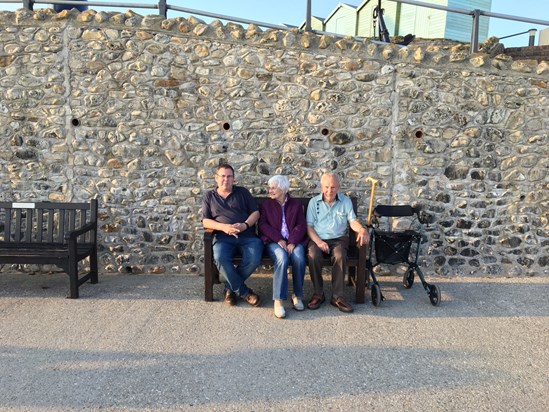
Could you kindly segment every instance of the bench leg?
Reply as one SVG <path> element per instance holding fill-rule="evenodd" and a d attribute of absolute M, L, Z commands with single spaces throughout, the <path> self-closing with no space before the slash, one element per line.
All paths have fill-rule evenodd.
<path fill-rule="evenodd" d="M 90 283 L 93 284 L 97 284 L 98 282 L 98 265 L 97 254 L 97 250 L 95 247 L 90 256 Z"/>
<path fill-rule="evenodd" d="M 78 269 L 78 264 L 75 258 L 70 257 L 69 260 L 68 271 L 70 286 L 70 293 L 69 298 L 73 299 L 77 299 L 79 296 L 79 292 Z"/>
<path fill-rule="evenodd" d="M 212 264 L 211 260 L 205 260 L 205 266 L 204 264 L 205 269 L 204 278 L 205 296 L 204 294 L 205 301 L 209 302 L 213 301 L 213 271 Z"/>
<path fill-rule="evenodd" d="M 361 263 L 357 268 L 356 275 L 355 280 L 356 278 L 356 303 L 361 304 L 365 303 L 365 298 L 366 276 L 366 268 Z"/>

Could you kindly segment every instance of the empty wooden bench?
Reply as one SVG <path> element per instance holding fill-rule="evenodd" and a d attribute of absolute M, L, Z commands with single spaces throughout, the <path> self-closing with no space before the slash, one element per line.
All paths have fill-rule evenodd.
<path fill-rule="evenodd" d="M 356 242 L 356 233 L 349 228 L 349 235 L 350 239 L 347 262 L 347 271 L 349 278 L 348 284 L 354 284 L 356 287 L 356 303 L 364 303 L 365 299 L 367 250 L 366 246 L 361 247 L 357 247 Z M 214 284 L 220 284 L 219 272 L 213 260 L 213 230 L 205 230 L 204 235 L 204 272 L 205 294 L 205 301 L 214 301 L 213 292 Z M 261 265 L 273 265 L 273 260 L 272 262 L 265 249 L 261 261 Z M 310 198 L 293 198 L 300 202 L 306 212 Z M 323 266 L 332 266 L 330 258 L 326 257 L 323 262 Z M 255 198 L 259 208 L 266 198 Z M 356 198 L 351 198 L 355 212 L 357 211 L 357 203 Z M 242 256 L 235 256 L 234 263 L 238 264 Z"/>
<path fill-rule="evenodd" d="M 62 269 L 68 274 L 70 283 L 69 298 L 79 298 L 79 286 L 88 280 L 92 283 L 98 283 L 97 240 L 97 218 L 98 202 L 94 198 L 90 203 L 65 203 L 43 202 L 29 203 L 18 202 L 0 202 L 0 264 L 52 264 Z M 89 257 L 90 271 L 79 278 L 78 263 Z"/>

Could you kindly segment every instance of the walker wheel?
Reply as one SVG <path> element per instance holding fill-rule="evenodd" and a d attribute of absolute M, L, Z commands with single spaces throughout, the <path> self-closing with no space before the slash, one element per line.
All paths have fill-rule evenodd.
<path fill-rule="evenodd" d="M 371 289 L 371 294 L 372 304 L 377 307 L 381 302 L 381 293 L 380 288 L 378 284 L 372 284 Z"/>
<path fill-rule="evenodd" d="M 429 297 L 430 301 L 433 306 L 439 306 L 441 298 L 441 293 L 439 287 L 435 285 L 430 285 Z"/>
<path fill-rule="evenodd" d="M 405 288 L 410 289 L 412 286 L 414 282 L 414 277 L 415 275 L 413 270 L 411 269 L 410 269 L 406 271 L 403 278 L 403 284 Z"/>

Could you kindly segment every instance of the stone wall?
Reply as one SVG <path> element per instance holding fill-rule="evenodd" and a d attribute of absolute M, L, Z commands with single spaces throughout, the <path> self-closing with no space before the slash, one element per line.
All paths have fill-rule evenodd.
<path fill-rule="evenodd" d="M 542 46 L 529 46 L 521 47 L 505 48 L 505 54 L 512 57 L 515 60 L 528 60 L 530 59 L 535 60 L 538 62 L 549 61 L 549 45 L 544 45 Z"/>
<path fill-rule="evenodd" d="M 447 275 L 531 276 L 548 274 L 548 171 L 549 67 L 546 63 L 514 61 L 508 56 L 469 55 L 468 45 L 446 45 L 435 42 L 406 48 L 292 31 L 262 31 L 258 28 L 189 19 L 89 11 L 82 13 L 20 10 L 0 13 L 0 128 L 1 200 L 85 201 L 96 195 L 100 201 L 100 271 L 124 273 L 202 273 L 203 250 L 200 211 L 202 193 L 213 186 L 213 169 L 221 160 L 235 166 L 238 183 L 249 187 L 255 195 L 266 194 L 266 180 L 273 174 L 290 175 L 293 193 L 302 196 L 317 194 L 319 175 L 324 171 L 334 171 L 343 177 L 343 190 L 360 198 L 359 216 L 365 220 L 371 188 L 366 177 L 377 178 L 376 203 L 414 203 L 435 217 L 426 230 L 421 263 L 427 273 Z"/>

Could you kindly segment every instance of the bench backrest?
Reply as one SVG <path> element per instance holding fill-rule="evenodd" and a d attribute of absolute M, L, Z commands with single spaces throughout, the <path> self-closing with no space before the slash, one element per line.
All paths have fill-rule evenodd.
<path fill-rule="evenodd" d="M 23 202 L 0 202 L 0 241 L 7 243 L 65 243 L 64 238 L 66 233 L 78 229 L 91 222 L 97 223 L 97 199 L 92 199 L 90 203 Z M 78 237 L 78 242 L 94 242 L 93 238 L 96 234 L 92 231 Z"/>

